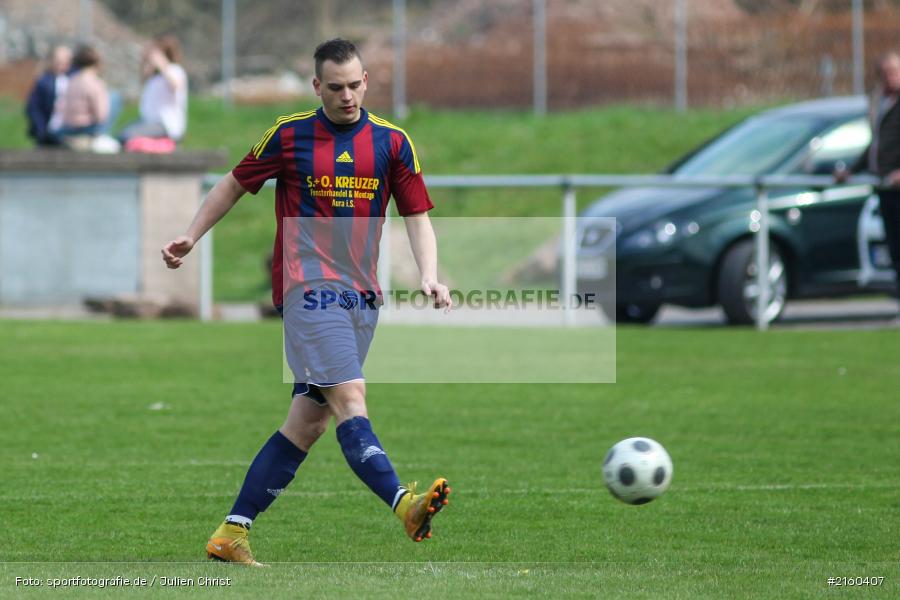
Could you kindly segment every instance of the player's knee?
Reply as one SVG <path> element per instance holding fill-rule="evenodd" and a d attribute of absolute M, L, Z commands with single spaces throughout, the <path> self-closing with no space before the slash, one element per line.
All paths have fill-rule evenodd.
<path fill-rule="evenodd" d="M 283 426 L 280 431 L 286 437 L 296 446 L 307 453 L 309 450 L 321 436 L 324 431 L 324 427 L 320 430 L 309 425 L 290 428 Z"/>
<path fill-rule="evenodd" d="M 323 435 L 327 428 L 328 418 L 313 422 L 308 425 L 308 430 L 307 435 L 311 441 L 312 444 Z"/>
<path fill-rule="evenodd" d="M 328 400 L 328 404 L 339 423 L 348 418 L 356 416 L 367 416 L 365 397 L 365 384 L 361 382 L 352 382 L 331 388 L 326 391 Z"/>
<path fill-rule="evenodd" d="M 342 401 L 331 404 L 333 412 L 339 423 L 346 419 L 358 416 L 367 417 L 367 413 L 365 401 L 365 397 L 360 395 L 351 396 L 343 398 Z"/>
<path fill-rule="evenodd" d="M 280 429 L 281 433 L 302 450 L 307 451 L 324 433 L 327 427 L 327 418 L 316 421 L 308 421 L 292 422 L 290 419 L 285 422 Z"/>

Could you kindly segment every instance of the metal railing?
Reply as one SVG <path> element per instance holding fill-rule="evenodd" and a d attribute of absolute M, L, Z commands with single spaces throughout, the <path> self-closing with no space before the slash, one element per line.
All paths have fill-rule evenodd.
<path fill-rule="evenodd" d="M 556 188 L 562 190 L 563 250 L 562 296 L 568 303 L 576 292 L 577 279 L 576 264 L 577 245 L 576 234 L 576 189 L 588 187 L 734 188 L 753 188 L 756 195 L 756 214 L 751 216 L 750 230 L 755 236 L 757 288 L 756 327 L 760 330 L 768 330 L 769 323 L 765 315 L 771 292 L 768 271 L 770 239 L 769 222 L 769 190 L 792 188 L 820 189 L 854 185 L 881 186 L 884 182 L 877 177 L 864 175 L 852 177 L 838 185 L 832 176 L 789 176 L 785 175 L 696 177 L 685 177 L 669 175 L 637 175 L 591 174 L 551 175 L 474 175 L 470 176 L 438 175 L 424 176 L 428 188 Z M 201 264 L 201 318 L 208 321 L 212 314 L 212 266 L 211 259 L 212 239 L 211 232 L 201 242 L 206 258 Z M 213 186 L 221 176 L 208 173 L 203 182 L 207 190 Z M 390 264 L 382 262 L 379 266 L 380 276 L 389 278 Z M 574 323 L 574 312 L 568 309 L 564 322 L 570 325 Z M 274 187 L 275 181 L 266 181 L 266 187 Z M 386 251 L 380 254 L 387 260 Z"/>

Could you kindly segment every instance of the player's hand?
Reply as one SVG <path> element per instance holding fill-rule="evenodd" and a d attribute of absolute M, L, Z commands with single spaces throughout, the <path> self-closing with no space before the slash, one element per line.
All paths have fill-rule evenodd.
<path fill-rule="evenodd" d="M 180 236 L 171 241 L 163 247 L 161 251 L 164 260 L 168 268 L 172 269 L 176 269 L 180 267 L 182 263 L 182 258 L 190 252 L 196 242 L 188 236 Z"/>
<path fill-rule="evenodd" d="M 434 308 L 444 308 L 446 313 L 452 308 L 452 301 L 449 290 L 447 286 L 435 280 L 423 279 L 421 283 L 421 289 L 426 295 L 434 297 Z"/>

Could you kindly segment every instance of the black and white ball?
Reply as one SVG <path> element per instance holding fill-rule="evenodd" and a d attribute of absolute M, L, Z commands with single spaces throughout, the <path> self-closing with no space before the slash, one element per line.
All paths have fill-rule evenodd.
<path fill-rule="evenodd" d="M 636 505 L 645 504 L 660 496 L 669 487 L 673 473 L 673 466 L 669 454 L 661 444 L 650 438 L 636 437 L 623 440 L 614 445 L 607 453 L 602 466 L 605 484 L 612 495 L 623 502 Z"/>

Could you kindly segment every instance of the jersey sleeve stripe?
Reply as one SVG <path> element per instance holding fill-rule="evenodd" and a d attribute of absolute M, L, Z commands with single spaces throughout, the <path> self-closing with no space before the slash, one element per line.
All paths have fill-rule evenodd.
<path fill-rule="evenodd" d="M 305 111 L 280 117 L 276 120 L 274 125 L 268 129 L 257 143 L 251 150 L 255 158 L 259 158 L 271 139 L 280 127 L 285 124 L 290 122 L 309 118 L 315 114 L 315 111 Z"/>
<path fill-rule="evenodd" d="M 421 173 L 421 170 L 414 144 L 413 143 L 409 135 L 401 128 L 369 112 L 369 119 L 376 124 L 398 131 L 405 137 L 410 146 L 412 153 L 414 162 L 415 174 Z"/>
<path fill-rule="evenodd" d="M 270 140 L 279 126 L 276 124 L 271 127 L 265 132 L 260 140 L 253 146 L 252 151 L 255 158 L 259 158 L 263 150 Z"/>

